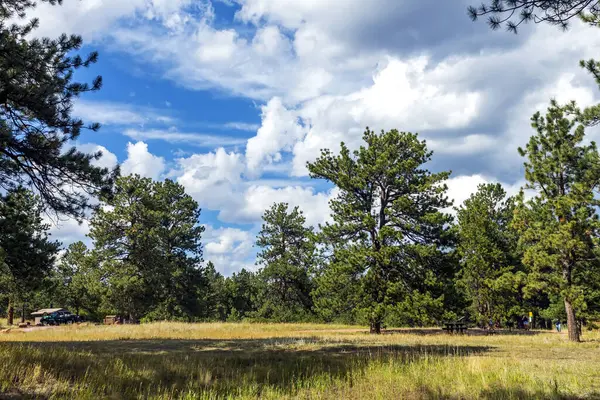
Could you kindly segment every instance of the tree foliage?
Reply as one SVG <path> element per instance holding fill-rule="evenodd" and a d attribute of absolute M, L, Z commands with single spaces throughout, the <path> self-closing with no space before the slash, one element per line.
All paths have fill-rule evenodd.
<path fill-rule="evenodd" d="M 4 195 L 0 195 L 0 253 L 2 257 L 0 261 L 0 294 L 9 300 L 13 306 L 16 301 L 25 301 L 32 296 L 33 292 L 40 289 L 41 284 L 51 271 L 60 243 L 50 240 L 48 231 L 50 226 L 44 222 L 42 216 L 42 206 L 39 198 L 26 189 L 20 187 L 9 191 Z"/>
<path fill-rule="evenodd" d="M 195 313 L 198 306 L 197 287 L 202 284 L 201 264 L 202 260 L 201 235 L 205 228 L 197 222 L 201 212 L 196 202 L 184 192 L 183 187 L 172 181 L 154 182 L 150 179 L 137 176 L 129 176 L 117 179 L 114 198 L 106 199 L 104 206 L 95 213 L 90 226 L 90 236 L 94 241 L 106 284 L 106 296 L 109 306 L 115 311 L 138 318 L 144 316 L 148 319 L 187 319 Z"/>
<path fill-rule="evenodd" d="M 56 39 L 31 39 L 30 34 L 39 25 L 36 19 L 24 24 L 8 24 L 26 13 L 35 4 L 28 0 L 3 0 L 0 4 L 0 188 L 11 189 L 24 185 L 33 189 L 40 197 L 47 209 L 79 218 L 90 205 L 88 196 L 106 195 L 110 192 L 117 169 L 111 171 L 93 165 L 102 153 L 86 154 L 69 145 L 79 137 L 82 129 L 99 130 L 99 124 L 85 125 L 80 119 L 72 117 L 73 100 L 83 93 L 100 89 L 102 81 L 98 76 L 90 85 L 73 81 L 74 72 L 80 68 L 89 66 L 97 61 L 98 53 L 94 52 L 84 58 L 75 54 L 82 44 L 81 37 L 63 35 Z M 52 0 L 51 4 L 60 3 Z"/>
<path fill-rule="evenodd" d="M 83 311 L 89 316 L 93 317 L 97 317 L 101 302 L 101 295 L 102 293 L 100 284 L 102 277 L 100 273 L 98 261 L 95 253 L 89 251 L 84 243 L 80 241 L 70 244 L 60 259 L 53 277 L 56 285 L 55 300 L 60 301 L 61 305 L 70 308 L 78 315 Z"/>
<path fill-rule="evenodd" d="M 590 22 L 596 21 L 600 14 L 600 0 L 487 0 L 489 3 L 482 3 L 479 7 L 469 6 L 468 13 L 472 20 L 476 20 L 483 15 L 488 16 L 487 22 L 492 29 L 497 29 L 504 26 L 509 31 L 517 33 L 518 29 L 521 24 L 530 22 L 539 23 L 545 22 L 566 29 L 571 19 L 578 16 L 582 16 Z"/>
<path fill-rule="evenodd" d="M 378 134 L 366 128 L 363 138 L 366 145 L 351 153 L 347 146 L 342 142 L 339 155 L 335 155 L 329 150 L 323 150 L 315 162 L 307 164 L 311 177 L 325 179 L 333 183 L 339 190 L 339 196 L 330 202 L 333 220 L 321 228 L 324 241 L 334 247 L 335 261 L 328 266 L 335 271 L 324 274 L 334 280 L 338 278 L 356 288 L 357 293 L 351 297 L 370 324 L 373 332 L 379 332 L 388 306 L 400 300 L 427 279 L 434 280 L 436 264 L 440 259 L 440 251 L 448 244 L 447 225 L 452 221 L 452 217 L 440 211 L 451 205 L 445 196 L 446 188 L 445 182 L 450 172 L 432 173 L 422 167 L 430 160 L 432 152 L 428 151 L 424 141 L 419 141 L 415 134 L 392 130 Z M 334 289 L 337 285 L 335 281 L 329 281 L 330 288 Z"/>
<path fill-rule="evenodd" d="M 518 290 L 521 285 L 514 283 L 524 278 L 520 265 L 520 254 L 517 250 L 518 237 L 510 226 L 515 206 L 513 198 L 506 198 L 506 193 L 500 184 L 480 184 L 477 192 L 471 195 L 457 210 L 457 232 L 458 240 L 457 247 L 462 268 L 460 269 L 458 283 L 463 288 L 471 305 L 471 311 L 481 325 L 487 325 L 489 320 L 506 322 L 507 317 L 521 315 L 526 311 L 512 308 L 518 308 L 518 303 L 514 301 L 520 294 Z"/>
<path fill-rule="evenodd" d="M 312 300 L 310 296 L 312 289 L 310 274 L 314 253 L 314 245 L 311 237 L 313 228 L 305 226 L 306 220 L 301 210 L 297 206 L 290 210 L 287 203 L 277 203 L 264 212 L 262 228 L 258 235 L 256 243 L 262 250 L 257 254 L 258 264 L 262 266 L 259 275 L 263 285 L 261 293 L 261 305 L 257 312 L 258 317 L 284 321 L 302 320 L 312 310 Z"/>
<path fill-rule="evenodd" d="M 544 118 L 537 112 L 531 119 L 536 132 L 530 139 L 525 149 L 519 149 L 521 155 L 527 159 L 525 166 L 526 188 L 537 191 L 535 197 L 526 201 L 521 193 L 518 212 L 514 223 L 520 234 L 520 241 L 524 249 L 523 263 L 531 269 L 531 281 L 537 285 L 539 290 L 560 295 L 563 299 L 568 322 L 569 338 L 574 341 L 579 341 L 577 314 L 585 310 L 588 286 L 584 277 L 593 270 L 598 271 L 597 242 L 600 225 L 596 211 L 599 204 L 596 195 L 600 179 L 600 158 L 595 143 L 584 144 L 584 127 L 566 116 L 563 108 L 552 105 Z M 600 276 L 596 271 L 595 280 Z"/>

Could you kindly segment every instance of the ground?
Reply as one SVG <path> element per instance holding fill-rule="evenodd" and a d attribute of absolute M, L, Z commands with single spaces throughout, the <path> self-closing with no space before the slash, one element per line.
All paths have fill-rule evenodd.
<path fill-rule="evenodd" d="M 475 331 L 467 335 L 449 335 L 438 329 L 398 329 L 379 335 L 371 335 L 363 328 L 327 325 L 223 323 L 205 324 L 156 323 L 136 326 L 73 326 L 23 331 L 16 329 L 0 334 L 0 398 L 167 399 L 265 398 L 348 399 L 450 398 L 455 399 L 555 398 L 560 399 L 600 398 L 600 332 L 584 332 L 583 343 L 568 343 L 565 332 L 532 332 L 528 334 L 503 333 L 491 336 Z"/>

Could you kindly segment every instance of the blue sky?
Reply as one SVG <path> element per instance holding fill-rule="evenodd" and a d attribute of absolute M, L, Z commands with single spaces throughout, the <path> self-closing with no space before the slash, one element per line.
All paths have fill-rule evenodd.
<path fill-rule="evenodd" d="M 519 35 L 490 31 L 484 22 L 472 23 L 465 13 L 471 1 L 317 0 L 67 0 L 58 8 L 43 3 L 29 15 L 41 18 L 37 35 L 55 36 L 63 32 L 82 34 L 85 44 L 81 52 L 100 51 L 99 62 L 76 76 L 85 81 L 102 74 L 105 86 L 97 93 L 85 95 L 75 104 L 74 113 L 89 122 L 100 122 L 103 126 L 99 133 L 83 133 L 77 144 L 86 151 L 103 150 L 102 165 L 121 164 L 123 173 L 136 173 L 156 179 L 172 178 L 182 184 L 203 208 L 201 223 L 206 224 L 205 257 L 227 275 L 244 267 L 253 267 L 256 250 L 253 246 L 263 210 L 278 200 L 300 206 L 312 226 L 329 219 L 328 201 L 336 192 L 328 184 L 308 179 L 305 163 L 315 159 L 321 148 L 337 149 L 341 140 L 356 149 L 365 127 L 418 132 L 435 152 L 430 169 L 453 171 L 449 184 L 449 195 L 459 204 L 483 182 L 501 181 L 512 194 L 523 184 L 522 161 L 515 150 L 532 134 L 528 119 L 536 111 L 545 109 L 552 97 L 560 101 L 577 100 L 582 106 L 600 101 L 594 82 L 577 66 L 579 59 L 599 56 L 600 36 L 576 21 L 566 33 L 550 26 L 532 25 L 524 27 Z M 88 227 L 66 219 L 52 228 L 54 235 L 66 244 L 85 238 Z"/>

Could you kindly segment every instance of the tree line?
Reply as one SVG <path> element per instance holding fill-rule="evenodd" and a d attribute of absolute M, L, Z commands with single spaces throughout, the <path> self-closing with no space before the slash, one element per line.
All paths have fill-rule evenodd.
<path fill-rule="evenodd" d="M 394 130 L 377 133 L 367 128 L 362 147 L 352 152 L 343 142 L 338 154 L 325 149 L 308 167 L 312 178 L 329 180 L 340 193 L 330 202 L 331 220 L 316 229 L 307 225 L 301 208 L 278 202 L 264 212 L 262 228 L 257 237 L 257 272 L 244 270 L 224 278 L 211 263 L 202 259 L 201 209 L 179 184 L 169 180 L 159 182 L 137 176 L 117 177 L 111 196 L 102 196 L 89 222 L 93 247 L 88 249 L 82 242 L 73 243 L 58 257 L 59 244 L 49 240 L 48 226 L 41 223 L 42 202 L 31 192 L 22 188 L 9 191 L 0 201 L 0 246 L 3 250 L 3 287 L 11 305 L 26 303 L 31 307 L 51 304 L 65 306 L 92 319 L 115 313 L 135 320 L 226 321 L 248 320 L 286 322 L 315 321 L 369 324 L 373 333 L 380 333 L 383 325 L 404 326 L 427 326 L 462 317 L 484 328 L 490 322 L 514 327 L 531 311 L 539 323 L 554 320 L 566 321 L 574 340 L 578 340 L 582 327 L 600 318 L 600 277 L 598 200 L 595 195 L 600 179 L 600 159 L 595 143 L 585 143 L 584 125 L 568 115 L 566 108 L 552 104 L 543 118 L 538 112 L 532 119 L 534 131 L 526 147 L 518 150 L 525 159 L 526 191 L 510 198 L 499 183 L 484 184 L 452 213 L 446 193 L 449 171 L 433 173 L 426 168 L 433 154 L 416 134 Z"/>
<path fill-rule="evenodd" d="M 170 180 L 159 182 L 137 176 L 120 177 L 118 167 L 112 170 L 95 166 L 102 153 L 84 154 L 72 146 L 83 130 L 97 131 L 99 124 L 87 125 L 70 115 L 74 98 L 102 87 L 100 76 L 89 84 L 73 82 L 74 71 L 97 62 L 97 52 L 84 57 L 75 54 L 82 44 L 80 37 L 63 35 L 56 39 L 31 39 L 30 34 L 39 21 L 19 22 L 34 4 L 31 0 L 0 0 L 0 270 L 0 298 L 10 320 L 18 307 L 67 306 L 95 320 L 110 312 L 141 320 L 219 320 L 318 321 L 368 324 L 376 334 L 386 325 L 426 326 L 461 317 L 483 326 L 492 321 L 511 326 L 530 311 L 540 320 L 567 320 L 570 340 L 578 341 L 584 326 L 592 327 L 600 312 L 600 274 L 597 190 L 600 182 L 600 162 L 596 145 L 585 137 L 585 129 L 600 122 L 600 105 L 581 109 L 573 102 L 563 105 L 552 102 L 545 115 L 532 116 L 533 133 L 526 146 L 517 150 L 523 158 L 526 185 L 517 196 L 508 196 L 500 184 L 484 184 L 451 214 L 446 184 L 450 171 L 432 172 L 426 169 L 433 155 L 417 134 L 395 130 L 376 132 L 366 129 L 362 147 L 352 152 L 343 142 L 338 153 L 324 149 L 316 160 L 307 164 L 311 178 L 325 180 L 337 188 L 338 196 L 330 202 L 331 220 L 319 227 L 308 227 L 301 209 L 278 203 L 265 211 L 256 244 L 259 248 L 256 271 L 243 270 L 227 278 L 218 273 L 210 261 L 203 261 L 201 209 L 180 185 Z M 563 26 L 575 15 L 591 26 L 599 25 L 598 1 L 495 0 L 469 11 L 473 19 L 486 14 L 493 29 L 504 25 L 514 33 L 523 22 L 546 22 Z M 79 241 L 60 253 L 61 244 L 51 240 L 43 214 L 81 219 L 89 215 L 91 249 Z M 580 62 L 600 82 L 597 61 Z"/>

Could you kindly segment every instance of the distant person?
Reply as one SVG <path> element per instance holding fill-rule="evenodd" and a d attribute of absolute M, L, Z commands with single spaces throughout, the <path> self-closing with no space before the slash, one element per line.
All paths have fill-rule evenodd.
<path fill-rule="evenodd" d="M 557 320 L 555 326 L 556 324 L 556 329 L 559 334 L 561 331 L 561 321 L 559 320 Z"/>
<path fill-rule="evenodd" d="M 529 328 L 529 319 L 526 317 L 524 317 L 523 320 L 523 328 L 524 330 L 528 330 Z"/>

